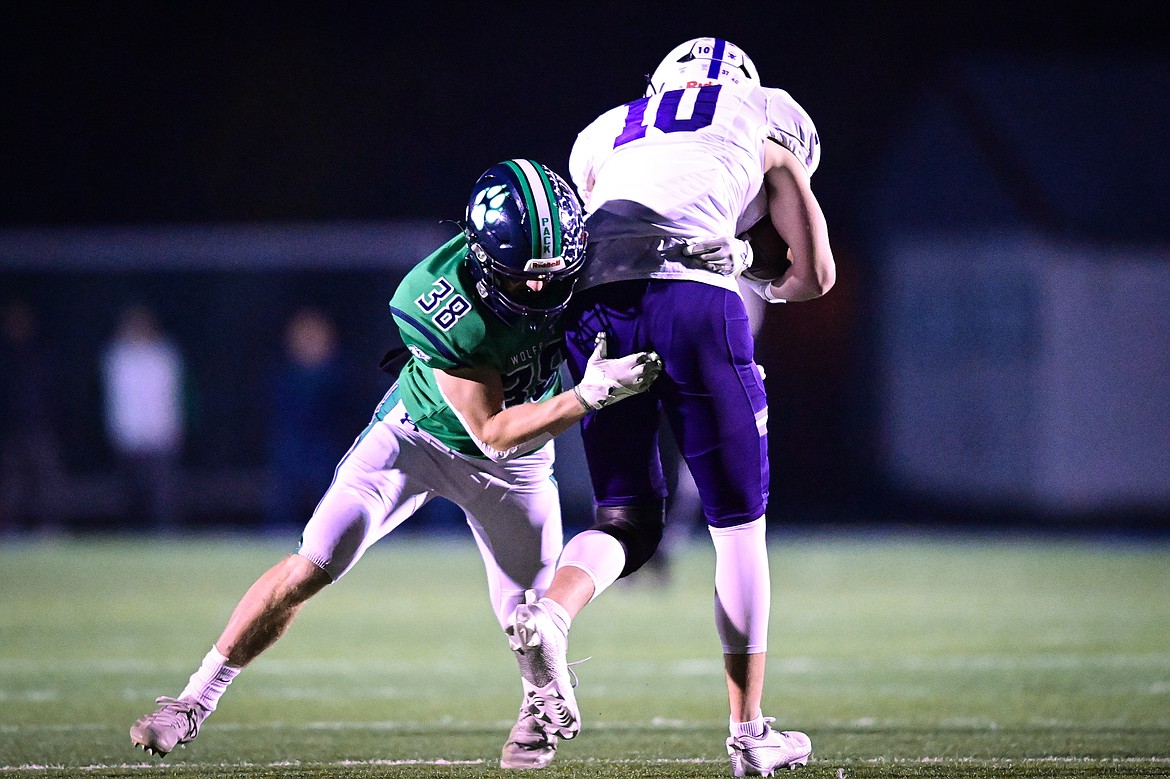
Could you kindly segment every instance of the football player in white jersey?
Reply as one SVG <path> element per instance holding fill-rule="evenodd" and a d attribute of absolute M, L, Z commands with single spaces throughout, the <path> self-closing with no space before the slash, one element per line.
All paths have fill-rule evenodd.
<path fill-rule="evenodd" d="M 565 319 L 570 370 L 578 377 L 585 368 L 594 334 L 602 331 L 620 352 L 654 349 L 663 358 L 664 371 L 652 389 L 605 414 L 586 416 L 581 427 L 595 496 L 596 524 L 568 542 L 545 598 L 518 606 L 508 625 L 514 652 L 540 655 L 540 662 L 567 676 L 564 654 L 569 624 L 578 611 L 620 577 L 633 573 L 651 557 L 661 540 L 666 491 L 657 438 L 659 414 L 664 414 L 699 490 L 716 553 L 716 627 L 722 643 L 730 707 L 729 755 L 735 775 L 770 775 L 776 768 L 806 764 L 812 748 L 805 733 L 775 731 L 761 710 L 771 592 L 764 529 L 768 491 L 767 404 L 748 319 L 736 279 L 752 263 L 750 245 L 737 237 L 765 217 L 788 245 L 788 268 L 775 279 L 747 278 L 750 289 L 769 302 L 809 300 L 828 292 L 836 278 L 825 219 L 809 184 L 820 158 L 819 138 L 810 117 L 785 91 L 761 86 L 753 62 L 735 45 L 717 38 L 699 38 L 676 47 L 653 73 L 645 96 L 605 112 L 580 133 L 570 156 L 570 173 L 586 207 L 589 260 Z M 579 712 L 561 705 L 548 717 L 573 722 L 558 733 L 569 737 L 579 730 Z"/>

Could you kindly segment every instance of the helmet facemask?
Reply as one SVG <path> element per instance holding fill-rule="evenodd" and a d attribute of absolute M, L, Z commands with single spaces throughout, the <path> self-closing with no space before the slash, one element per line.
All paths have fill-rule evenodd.
<path fill-rule="evenodd" d="M 507 321 L 514 321 L 514 317 L 547 317 L 561 313 L 569 302 L 577 279 L 577 272 L 568 270 L 564 257 L 552 258 L 552 266 L 561 266 L 560 270 L 539 271 L 535 269 L 516 271 L 497 261 L 477 242 L 469 235 L 470 247 L 470 265 L 479 295 L 493 310 Z M 538 286 L 529 283 L 539 282 Z"/>

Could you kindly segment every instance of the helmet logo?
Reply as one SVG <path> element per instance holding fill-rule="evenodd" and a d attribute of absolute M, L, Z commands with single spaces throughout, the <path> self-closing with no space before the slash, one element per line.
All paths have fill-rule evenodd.
<path fill-rule="evenodd" d="M 500 219 L 501 207 L 507 199 L 507 187 L 503 185 L 494 185 L 481 190 L 478 194 L 472 207 L 470 217 L 477 230 L 483 229 L 486 224 L 494 223 Z"/>
<path fill-rule="evenodd" d="M 555 257 L 553 258 L 535 258 L 527 262 L 525 266 L 525 272 L 553 272 L 563 270 L 567 267 L 564 257 Z"/>

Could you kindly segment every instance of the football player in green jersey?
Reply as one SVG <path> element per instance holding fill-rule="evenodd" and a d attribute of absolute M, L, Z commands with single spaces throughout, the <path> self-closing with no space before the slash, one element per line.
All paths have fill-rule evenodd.
<path fill-rule="evenodd" d="M 260 577 L 238 603 L 222 633 L 178 698 L 159 697 L 157 710 L 139 719 L 131 729 L 132 743 L 160 756 L 194 739 L 235 675 L 281 637 L 307 599 L 345 574 L 370 547 L 438 495 L 462 507 L 485 564 L 491 601 L 501 628 L 529 590 L 541 595 L 550 583 L 563 544 L 559 497 L 553 474 L 553 438 L 592 411 L 647 389 L 662 369 L 656 354 L 644 352 L 607 360 L 605 333 L 599 334 L 590 367 L 574 389 L 562 389 L 559 368 L 565 356 L 559 321 L 586 257 L 582 209 L 570 187 L 546 166 L 519 158 L 493 165 L 475 182 L 462 231 L 409 272 L 393 296 L 390 309 L 406 346 L 390 366 L 399 377 L 338 466 L 334 479 L 306 525 L 298 548 Z M 528 668 L 519 655 L 524 697 L 517 722 L 503 747 L 502 768 L 542 768 L 555 757 L 557 736 L 534 714 L 531 697 L 540 693 L 541 669 Z"/>

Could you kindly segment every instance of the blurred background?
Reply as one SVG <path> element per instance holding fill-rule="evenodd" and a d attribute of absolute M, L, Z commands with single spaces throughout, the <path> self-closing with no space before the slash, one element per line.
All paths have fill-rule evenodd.
<path fill-rule="evenodd" d="M 389 384 L 377 363 L 395 336 L 386 303 L 405 271 L 451 234 L 477 174 L 501 158 L 535 157 L 564 175 L 575 133 L 605 109 L 641 96 L 647 75 L 673 46 L 696 35 L 726 36 L 750 53 L 766 85 L 787 89 L 817 123 L 824 154 L 813 184 L 828 218 L 838 265 L 838 285 L 821 301 L 766 310 L 757 354 L 768 375 L 773 479 L 769 518 L 780 526 L 905 524 L 920 527 L 1167 533 L 1170 527 L 1170 34 L 1163 2 L 1127 2 L 1108 7 L 1055 3 L 654 3 L 338 4 L 313 8 L 221 3 L 10 3 L 1 11 L 0 342 L 0 537 L 153 528 L 168 532 L 241 529 L 296 533 L 331 478 L 332 469 Z M 558 471 L 570 529 L 588 525 L 591 493 L 574 431 L 560 442 Z M 440 505 L 419 520 L 422 528 L 454 526 L 459 519 Z"/>

